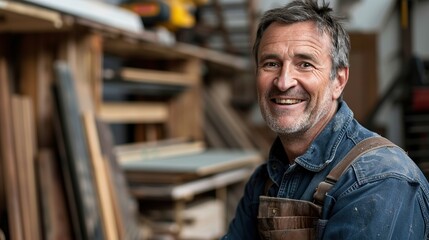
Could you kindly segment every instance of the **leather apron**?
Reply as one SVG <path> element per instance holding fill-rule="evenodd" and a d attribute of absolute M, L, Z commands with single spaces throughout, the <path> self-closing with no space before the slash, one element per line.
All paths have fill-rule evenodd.
<path fill-rule="evenodd" d="M 297 240 L 316 239 L 321 238 L 324 229 L 319 229 L 318 224 L 320 218 L 321 220 L 323 202 L 326 194 L 332 187 L 338 179 L 352 163 L 356 159 L 362 155 L 372 150 L 382 147 L 389 147 L 396 146 L 387 139 L 380 137 L 371 137 L 360 142 L 342 159 L 328 175 L 325 180 L 318 185 L 313 196 L 314 202 L 293 199 L 264 196 L 260 196 L 258 216 L 258 228 L 261 239 L 268 240 L 284 240 L 288 239 Z M 265 190 L 265 194 L 267 195 L 269 188 L 272 184 L 271 180 L 268 180 Z"/>

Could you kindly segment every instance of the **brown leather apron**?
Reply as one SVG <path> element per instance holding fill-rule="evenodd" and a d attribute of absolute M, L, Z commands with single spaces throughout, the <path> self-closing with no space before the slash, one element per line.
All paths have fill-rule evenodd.
<path fill-rule="evenodd" d="M 396 146 L 387 139 L 380 137 L 371 137 L 360 142 L 342 159 L 328 175 L 324 181 L 319 184 L 313 196 L 314 202 L 299 200 L 264 196 L 260 196 L 260 200 L 258 216 L 258 228 L 261 238 L 265 240 L 271 240 L 290 239 L 294 240 L 317 239 L 317 237 L 323 229 L 318 229 L 318 222 L 321 218 L 323 202 L 326 194 L 355 159 L 364 154 L 370 151 L 381 147 Z M 267 194 L 272 182 L 266 188 L 265 194 Z"/>

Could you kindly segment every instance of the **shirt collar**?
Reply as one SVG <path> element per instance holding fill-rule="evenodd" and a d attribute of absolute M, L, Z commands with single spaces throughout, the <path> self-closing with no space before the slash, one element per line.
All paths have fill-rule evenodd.
<path fill-rule="evenodd" d="M 322 131 L 311 144 L 305 153 L 295 159 L 295 163 L 310 171 L 317 172 L 321 171 L 324 168 L 333 160 L 339 144 L 345 133 L 350 123 L 353 119 L 353 113 L 344 101 L 339 102 L 339 108 L 334 116 Z M 273 179 L 277 179 L 277 175 L 282 174 L 289 168 L 289 162 L 280 139 L 277 137 L 272 146 L 269 154 L 268 165 L 268 170 L 269 174 Z"/>

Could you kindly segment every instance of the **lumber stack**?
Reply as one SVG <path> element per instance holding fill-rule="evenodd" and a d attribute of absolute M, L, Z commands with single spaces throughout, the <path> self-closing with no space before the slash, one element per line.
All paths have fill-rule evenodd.
<path fill-rule="evenodd" d="M 0 12 L 6 20 L 0 23 L 0 213 L 0 239 L 38 239 L 57 240 L 78 239 L 147 239 L 164 236 L 180 239 L 212 239 L 224 234 L 226 223 L 226 208 L 231 188 L 242 184 L 261 159 L 254 142 L 245 139 L 249 134 L 240 124 L 232 123 L 238 119 L 232 110 L 224 107 L 215 95 L 210 95 L 210 112 L 216 112 L 208 125 L 205 116 L 202 79 L 205 69 L 213 67 L 244 71 L 248 64 L 240 58 L 184 44 L 173 46 L 160 45 L 151 34 L 125 30 L 63 11 L 42 8 L 34 1 L 0 1 Z M 222 150 L 222 142 L 213 149 L 214 143 L 207 144 L 206 137 L 212 132 L 210 139 L 219 138 L 220 142 L 227 141 L 222 135 L 221 127 L 236 135 Z M 116 132 L 118 127 L 133 126 L 122 143 Z M 110 56 L 120 59 L 122 64 L 110 69 L 105 64 Z M 200 211 L 208 212 L 205 216 L 198 215 Z M 109 71 L 114 73 L 107 77 Z"/>

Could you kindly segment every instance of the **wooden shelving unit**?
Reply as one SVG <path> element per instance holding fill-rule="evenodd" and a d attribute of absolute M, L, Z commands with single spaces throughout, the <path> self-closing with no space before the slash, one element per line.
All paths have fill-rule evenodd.
<path fill-rule="evenodd" d="M 138 207 L 146 204 L 151 197 L 136 190 L 149 187 L 142 183 L 131 192 L 128 183 L 127 175 L 118 157 L 109 124 L 122 124 L 135 125 L 134 140 L 138 146 L 139 141 L 150 143 L 180 139 L 179 144 L 168 147 L 168 158 L 174 156 L 173 152 L 182 156 L 204 154 L 205 126 L 203 90 L 203 76 L 205 72 L 221 70 L 233 72 L 248 72 L 248 62 L 238 57 L 182 43 L 164 45 L 155 32 L 126 30 L 69 13 L 56 11 L 21 1 L 0 1 L 0 117 L 0 154 L 0 215 L 5 221 L 0 223 L 0 234 L 5 234 L 8 239 L 150 239 L 150 233 L 156 234 L 162 222 L 153 222 L 141 232 L 142 225 Z M 248 160 L 223 165 L 201 175 L 195 175 L 186 182 L 170 183 L 166 186 L 159 185 L 156 191 L 163 193 L 162 199 L 174 202 L 172 209 L 176 217 L 171 225 L 174 229 L 171 234 L 176 237 L 185 238 L 199 224 L 185 228 L 182 219 L 201 208 L 212 209 L 215 214 L 225 207 L 227 185 L 238 184 L 245 180 L 253 167 L 260 161 L 259 154 L 248 155 Z M 116 101 L 105 98 L 106 90 L 133 95 L 132 100 L 126 98 Z M 187 188 L 192 198 L 172 197 L 168 190 Z M 120 60 L 120 64 L 111 69 L 106 68 L 105 60 L 108 56 Z M 212 200 L 195 206 L 193 199 L 200 199 L 200 194 Z M 225 224 L 224 214 L 217 214 L 219 224 Z M 164 157 L 156 156 L 151 158 L 165 159 L 167 150 L 155 144 L 155 148 L 166 150 Z M 26 175 L 21 173 L 24 161 Z M 107 72 L 114 73 L 109 77 L 105 76 Z M 164 178 L 169 178 L 164 171 Z M 182 148 L 174 150 L 174 146 Z"/>

